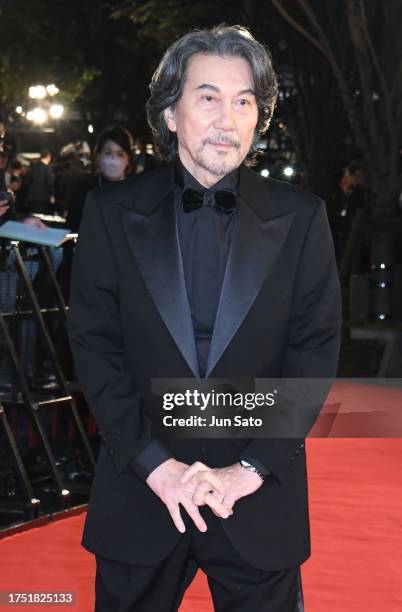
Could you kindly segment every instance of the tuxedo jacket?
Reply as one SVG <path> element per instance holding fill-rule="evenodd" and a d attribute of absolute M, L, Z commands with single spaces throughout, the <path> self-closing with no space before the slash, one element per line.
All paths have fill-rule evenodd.
<path fill-rule="evenodd" d="M 98 426 L 102 441 L 96 466 L 81 544 L 89 551 L 120 562 L 142 565 L 156 564 L 168 555 L 181 537 L 166 508 L 144 481 L 151 471 L 170 456 L 189 465 L 198 460 L 213 468 L 234 464 L 243 452 L 255 458 L 271 472 L 258 491 L 235 502 L 233 516 L 220 521 L 233 545 L 248 563 L 263 570 L 279 570 L 302 563 L 310 554 L 310 540 L 305 446 L 303 438 L 155 439 L 150 423 L 152 378 L 198 378 L 198 360 L 178 238 L 173 191 L 174 162 L 157 169 L 91 192 L 85 203 L 73 264 L 67 328 L 80 386 Z M 209 353 L 205 378 L 323 378 L 336 376 L 339 351 L 341 311 L 339 280 L 325 204 L 317 197 L 286 182 L 263 178 L 245 166 L 240 167 L 238 218 L 230 250 Z"/>

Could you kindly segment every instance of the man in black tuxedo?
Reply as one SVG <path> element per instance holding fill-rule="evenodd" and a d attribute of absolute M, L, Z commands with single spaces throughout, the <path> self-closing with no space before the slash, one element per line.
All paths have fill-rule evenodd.
<path fill-rule="evenodd" d="M 183 37 L 167 51 L 153 77 L 147 110 L 159 155 L 169 163 L 155 170 L 90 193 L 84 209 L 73 266 L 68 330 L 78 377 L 102 438 L 82 541 L 83 546 L 96 555 L 96 612 L 175 612 L 199 566 L 205 571 L 217 612 L 302 612 L 304 608 L 299 565 L 311 555 L 304 438 L 163 439 L 155 437 L 151 424 L 151 379 L 170 378 L 324 378 L 336 375 L 340 332 L 340 293 L 332 240 L 324 203 L 313 195 L 283 182 L 262 178 L 245 165 L 256 136 L 267 129 L 277 95 L 277 83 L 269 53 L 244 28 L 220 26 L 208 31 L 195 31 Z"/>

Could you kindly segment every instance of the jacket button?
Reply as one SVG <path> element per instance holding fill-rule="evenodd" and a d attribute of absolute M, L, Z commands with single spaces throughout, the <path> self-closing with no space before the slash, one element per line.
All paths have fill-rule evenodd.
<path fill-rule="evenodd" d="M 109 453 L 110 451 L 110 455 L 114 455 L 114 453 L 113 449 L 110 449 Z"/>

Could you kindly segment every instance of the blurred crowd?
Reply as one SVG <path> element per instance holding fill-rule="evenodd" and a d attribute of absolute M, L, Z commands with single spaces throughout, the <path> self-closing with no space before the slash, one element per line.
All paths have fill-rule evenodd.
<path fill-rule="evenodd" d="M 145 140 L 139 137 L 135 142 L 132 135 L 125 127 L 111 126 L 100 132 L 92 152 L 87 142 L 72 142 L 65 145 L 55 157 L 49 150 L 42 150 L 33 161 L 28 160 L 21 154 L 16 154 L 4 128 L 4 124 L 0 124 L 0 226 L 9 221 L 18 221 L 35 228 L 62 227 L 74 234 L 78 232 L 86 197 L 89 191 L 115 181 L 121 181 L 133 174 L 149 171 L 157 166 L 157 162 L 153 154 L 147 148 Z M 70 283 L 74 246 L 74 241 L 68 240 L 63 244 L 55 271 L 65 302 L 69 304 Z M 43 300 L 47 289 L 40 291 Z"/>
<path fill-rule="evenodd" d="M 157 161 L 143 138 L 138 138 L 134 141 L 132 134 L 126 129 L 119 126 L 111 126 L 100 132 L 93 152 L 87 142 L 72 142 L 64 146 L 56 157 L 48 150 L 42 150 L 34 160 L 27 160 L 16 153 L 8 139 L 4 123 L 0 123 L 0 225 L 8 220 L 17 220 L 38 227 L 46 226 L 46 215 L 63 217 L 66 227 L 72 232 L 78 232 L 82 212 L 87 193 L 110 182 L 122 180 L 132 174 L 145 172 L 156 167 Z"/>
<path fill-rule="evenodd" d="M 158 163 L 149 144 L 142 138 L 134 139 L 128 130 L 119 126 L 108 127 L 99 133 L 95 146 L 92 151 L 86 141 L 71 142 L 62 147 L 56 156 L 48 150 L 42 150 L 34 161 L 26 160 L 15 152 L 7 134 L 4 123 L 0 122 L 0 225 L 7 220 L 15 219 L 37 227 L 44 227 L 56 214 L 71 232 L 78 232 L 81 217 L 87 193 L 110 182 L 123 180 L 130 175 L 154 169 Z M 327 206 L 335 244 L 338 262 L 342 257 L 356 211 L 367 206 L 368 200 L 364 167 L 353 163 L 344 163 L 336 181 L 331 199 Z M 295 178 L 293 182 L 304 188 L 303 182 Z"/>

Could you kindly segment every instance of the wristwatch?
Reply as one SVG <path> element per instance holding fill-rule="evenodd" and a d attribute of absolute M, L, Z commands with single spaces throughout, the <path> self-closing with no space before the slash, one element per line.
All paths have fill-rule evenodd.
<path fill-rule="evenodd" d="M 265 475 L 253 465 L 247 461 L 243 459 L 242 458 L 239 462 L 242 467 L 249 470 L 250 471 L 256 473 L 261 479 L 264 483 L 265 477 Z"/>

